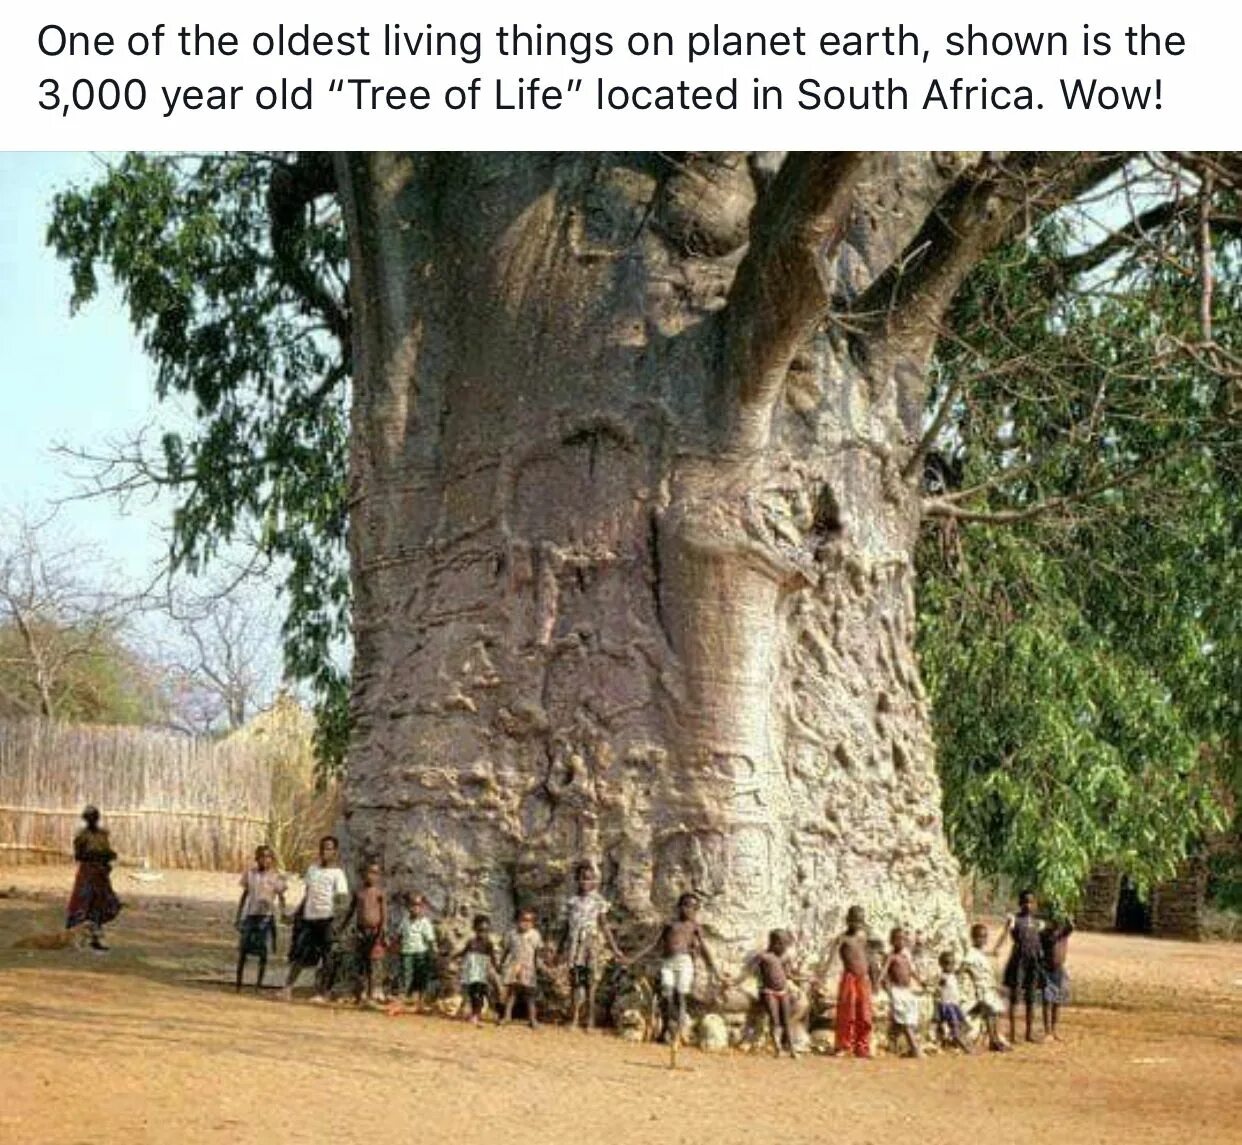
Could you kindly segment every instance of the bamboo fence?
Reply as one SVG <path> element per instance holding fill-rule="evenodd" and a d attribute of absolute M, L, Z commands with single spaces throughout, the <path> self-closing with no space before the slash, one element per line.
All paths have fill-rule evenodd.
<path fill-rule="evenodd" d="M 37 719 L 0 721 L 0 863 L 56 861 L 72 857 L 72 842 L 85 804 L 98 805 L 120 861 L 166 868 L 242 869 L 258 843 L 266 841 L 272 814 L 272 759 L 244 739 L 200 740 L 152 729 L 74 725 Z"/>

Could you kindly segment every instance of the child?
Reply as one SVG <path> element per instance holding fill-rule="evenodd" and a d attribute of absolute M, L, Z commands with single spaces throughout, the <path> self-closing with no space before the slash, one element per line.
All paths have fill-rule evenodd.
<path fill-rule="evenodd" d="M 952 1045 L 968 1053 L 972 1052 L 962 1038 L 962 1031 L 965 1024 L 965 1017 L 961 1007 L 960 990 L 956 970 L 956 954 L 952 951 L 945 951 L 940 955 L 938 989 L 935 1017 L 938 1040 L 942 1046 Z"/>
<path fill-rule="evenodd" d="M 890 934 L 891 951 L 885 964 L 882 979 L 887 988 L 890 1000 L 890 1039 L 895 1042 L 904 1037 L 909 1049 L 909 1056 L 917 1058 L 923 1056 L 918 1040 L 920 1013 L 919 1001 L 911 984 L 916 983 L 922 988 L 923 983 L 916 973 L 906 943 L 906 936 L 902 927 L 896 927 Z"/>
<path fill-rule="evenodd" d="M 1068 1004 L 1070 983 L 1066 967 L 1068 940 L 1074 929 L 1073 923 L 1068 919 L 1061 919 L 1042 930 L 1040 935 L 1043 966 L 1045 978 L 1042 1014 L 1044 1035 L 1056 1041 L 1060 1040 L 1056 1030 L 1060 1005 Z"/>
<path fill-rule="evenodd" d="M 995 986 L 995 977 L 991 959 L 986 950 L 988 935 L 987 927 L 980 922 L 972 926 L 970 934 L 971 948 L 963 960 L 961 970 L 971 980 L 974 990 L 975 1002 L 970 1011 L 971 1016 L 977 1016 L 982 1020 L 989 1039 L 989 1049 L 994 1052 L 1006 1052 L 1011 1048 L 999 1037 L 998 1020 L 1003 1008 Z"/>
<path fill-rule="evenodd" d="M 779 1058 L 783 1042 L 791 1057 L 797 1059 L 791 1028 L 791 1002 L 789 994 L 789 980 L 792 974 L 791 959 L 792 938 L 787 931 L 777 929 L 769 932 L 768 949 L 752 958 L 752 964 L 760 978 L 761 996 L 768 1010 L 774 1054 Z"/>
<path fill-rule="evenodd" d="M 293 986 L 303 968 L 319 968 L 314 1002 L 326 1002 L 331 992 L 335 970 L 335 914 L 349 894 L 348 880 L 339 865 L 339 842 L 334 836 L 328 835 L 320 840 L 318 863 L 310 866 L 306 872 L 304 897 L 291 920 L 294 926 L 289 959 L 289 970 L 283 994 L 286 1000 L 291 999 Z"/>
<path fill-rule="evenodd" d="M 112 886 L 110 876 L 112 864 L 117 857 L 110 844 L 109 831 L 100 827 L 100 811 L 92 805 L 85 807 L 81 817 L 85 825 L 76 835 L 73 842 L 74 858 L 78 865 L 66 915 L 66 930 L 86 923 L 90 932 L 90 947 L 97 952 L 106 952 L 108 948 L 103 941 L 103 927 L 119 915 L 122 905 Z"/>
<path fill-rule="evenodd" d="M 710 974 L 724 985 L 725 979 L 718 972 L 707 948 L 698 919 L 699 900 L 693 893 L 682 893 L 677 902 L 678 918 L 666 923 L 656 941 L 629 961 L 638 961 L 658 945 L 661 955 L 660 979 L 661 999 L 661 1042 L 679 1041 L 686 1024 L 688 998 L 693 988 L 695 972 L 694 954 L 700 954 Z"/>
<path fill-rule="evenodd" d="M 531 1029 L 538 1029 L 536 1001 L 536 960 L 543 947 L 542 937 L 535 925 L 534 910 L 524 909 L 519 912 L 515 927 L 506 935 L 502 968 L 502 981 L 504 988 L 504 1010 L 497 1023 L 503 1025 L 511 1019 L 515 1002 L 520 999 L 524 1002 Z"/>
<path fill-rule="evenodd" d="M 368 999 L 378 1003 L 384 1002 L 383 985 L 383 964 L 386 952 L 386 938 L 388 927 L 387 901 L 381 883 L 381 871 L 378 862 L 369 862 L 364 869 L 364 885 L 354 894 L 344 920 L 347 925 L 352 916 L 355 920 L 355 959 L 358 976 L 354 1000 L 359 1004 Z"/>
<path fill-rule="evenodd" d="M 497 970 L 495 949 L 490 932 L 490 918 L 484 914 L 476 914 L 472 922 L 473 936 L 457 956 L 462 965 L 461 983 L 469 1001 L 469 1012 L 462 1017 L 468 1018 L 473 1025 L 479 1025 L 486 1000 L 491 977 Z"/>
<path fill-rule="evenodd" d="M 610 903 L 598 892 L 598 876 L 591 862 L 581 862 L 575 869 L 577 893 L 567 900 L 564 912 L 559 954 L 569 960 L 572 990 L 571 1026 L 576 1028 L 584 1001 L 586 1012 L 586 1031 L 594 1028 L 599 938 L 603 937 L 614 957 L 620 961 L 622 956 L 606 918 Z"/>
<path fill-rule="evenodd" d="M 283 915 L 286 910 L 285 898 L 286 880 L 275 868 L 275 852 L 265 844 L 255 850 L 255 866 L 241 874 L 239 884 L 242 888 L 235 919 L 235 927 L 240 933 L 239 950 L 236 974 L 236 991 L 241 992 L 246 959 L 250 954 L 258 957 L 258 970 L 255 986 L 256 991 L 261 989 L 265 973 L 269 944 L 274 953 L 276 942 L 275 918 L 277 902 Z"/>
<path fill-rule="evenodd" d="M 851 1054 L 859 1058 L 871 1058 L 870 1038 L 873 1024 L 872 995 L 873 977 L 868 948 L 868 936 L 863 908 L 856 905 L 849 908 L 846 915 L 846 930 L 837 944 L 842 966 L 835 1013 L 835 1053 L 843 1055 Z"/>
<path fill-rule="evenodd" d="M 1033 1009 L 1037 992 L 1041 994 L 1044 985 L 1040 933 L 1042 925 L 1035 913 L 1037 904 L 1034 892 L 1028 889 L 1022 891 L 1019 897 L 1019 909 L 1017 914 L 1008 916 L 1003 930 L 992 953 L 997 954 L 1007 937 L 1012 944 L 1003 974 L 1003 982 L 1009 996 L 1009 1039 L 1012 1044 L 1015 1039 L 1016 1010 L 1020 997 L 1025 1003 L 1025 1037 L 1027 1042 L 1036 1042 L 1033 1030 Z"/>
<path fill-rule="evenodd" d="M 434 969 L 436 942 L 435 928 L 428 915 L 429 904 L 425 896 L 411 892 L 406 897 L 407 912 L 400 925 L 398 932 L 400 947 L 401 970 L 399 989 L 404 993 L 407 1004 L 412 1002 L 417 1012 L 423 1012 L 425 995 L 429 987 Z"/>

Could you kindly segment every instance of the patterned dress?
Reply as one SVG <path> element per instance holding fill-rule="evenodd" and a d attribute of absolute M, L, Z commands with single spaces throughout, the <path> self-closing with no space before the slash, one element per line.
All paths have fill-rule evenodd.
<path fill-rule="evenodd" d="M 567 944 L 568 962 L 571 967 L 592 969 L 597 965 L 600 933 L 600 921 L 609 911 L 609 903 L 598 891 L 592 891 L 585 894 L 576 894 L 567 900 L 563 916 Z"/>
<path fill-rule="evenodd" d="M 108 832 L 102 829 L 88 827 L 79 832 L 74 841 L 74 853 L 78 863 L 77 871 L 66 914 L 66 929 L 88 922 L 95 929 L 116 918 L 121 909 L 121 904 L 112 887 L 110 879 L 111 864 L 116 857 L 111 848 Z"/>
<path fill-rule="evenodd" d="M 502 980 L 505 986 L 534 987 L 536 980 L 536 957 L 543 944 L 542 936 L 535 927 L 525 931 L 515 928 L 506 936 L 502 969 Z"/>

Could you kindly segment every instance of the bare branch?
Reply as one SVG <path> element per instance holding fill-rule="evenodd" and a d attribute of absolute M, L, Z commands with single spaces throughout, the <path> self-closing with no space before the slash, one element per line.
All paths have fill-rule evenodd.
<path fill-rule="evenodd" d="M 880 339 L 900 341 L 919 358 L 930 353 L 940 329 L 941 318 L 964 279 L 985 255 L 1023 226 L 1027 227 L 1117 169 L 1120 160 L 1068 153 L 1023 152 L 1001 159 L 987 157 L 955 181 L 931 213 L 901 259 L 896 261 L 872 284 L 851 309 L 854 314 L 870 321 Z"/>
<path fill-rule="evenodd" d="M 1139 465 L 1112 474 L 1097 483 L 1076 492 L 1051 498 L 1013 509 L 989 510 L 975 510 L 958 505 L 952 494 L 924 499 L 922 509 L 925 518 L 947 518 L 961 521 L 999 525 L 1018 523 L 1046 515 L 1073 505 L 1085 503 L 1108 492 L 1131 484 L 1150 472 L 1158 462 L 1173 456 L 1179 450 L 1170 450 L 1158 459 L 1147 459 Z M 991 483 L 984 483 L 971 492 L 982 492 L 991 487 Z"/>

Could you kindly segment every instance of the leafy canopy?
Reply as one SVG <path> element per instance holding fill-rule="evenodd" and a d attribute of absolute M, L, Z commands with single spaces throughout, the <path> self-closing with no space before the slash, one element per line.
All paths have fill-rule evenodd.
<path fill-rule="evenodd" d="M 57 195 L 47 240 L 70 265 L 75 310 L 98 293 L 100 272 L 108 272 L 123 291 L 132 322 L 155 366 L 158 397 L 182 396 L 193 404 L 193 426 L 165 433 L 154 452 L 137 440 L 111 456 L 95 457 L 98 488 L 124 495 L 152 484 L 172 491 L 176 501 L 170 561 L 173 568 L 198 573 L 230 542 L 243 542 L 283 572 L 285 662 L 289 677 L 309 682 L 317 696 L 319 751 L 330 767 L 341 762 L 346 737 L 348 681 L 335 650 L 349 638 L 349 584 L 345 558 L 348 334 L 344 284 L 345 236 L 323 171 L 282 155 L 209 155 L 197 158 L 128 154 L 93 185 Z"/>

